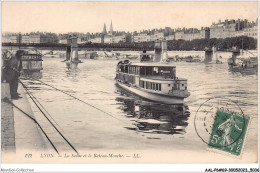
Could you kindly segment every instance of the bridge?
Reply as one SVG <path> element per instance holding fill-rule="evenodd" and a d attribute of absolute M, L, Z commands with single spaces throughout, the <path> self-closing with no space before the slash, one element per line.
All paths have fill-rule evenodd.
<path fill-rule="evenodd" d="M 136 51 L 149 50 L 153 50 L 154 48 L 154 43 L 152 42 L 150 43 L 114 43 L 110 44 L 98 43 L 88 43 L 78 44 L 79 49 L 90 50 L 114 50 Z M 28 48 L 49 49 L 56 50 L 66 50 L 67 44 L 57 43 L 2 43 L 2 47 L 17 48 L 25 49 Z"/>

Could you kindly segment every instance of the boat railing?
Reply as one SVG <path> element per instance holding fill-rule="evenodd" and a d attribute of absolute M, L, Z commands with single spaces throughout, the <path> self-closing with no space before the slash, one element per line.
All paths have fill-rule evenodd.
<path fill-rule="evenodd" d="M 151 79 L 158 80 L 175 80 L 179 81 L 180 80 L 184 80 L 177 77 L 174 78 L 174 76 L 167 75 L 163 74 L 165 75 L 140 75 L 141 78 Z"/>

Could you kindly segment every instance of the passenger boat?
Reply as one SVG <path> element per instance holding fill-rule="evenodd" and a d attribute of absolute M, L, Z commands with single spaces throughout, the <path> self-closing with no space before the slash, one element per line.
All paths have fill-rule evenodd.
<path fill-rule="evenodd" d="M 186 62 L 201 62 L 201 58 L 198 56 L 190 56 L 186 57 Z"/>
<path fill-rule="evenodd" d="M 22 68 L 24 72 L 37 72 L 43 69 L 42 66 L 42 54 L 38 52 L 34 53 L 31 53 L 27 51 L 24 51 L 23 55 L 22 53 L 22 59 L 21 57 L 22 63 Z"/>
<path fill-rule="evenodd" d="M 160 45 L 162 45 L 162 50 L 158 49 L 158 40 L 155 44 L 156 47 L 154 55 L 143 53 L 140 59 L 141 62 L 133 63 L 128 60 L 120 61 L 117 65 L 116 75 L 116 79 L 117 85 L 124 89 L 142 97 L 146 99 L 167 104 L 183 104 L 184 98 L 191 96 L 187 89 L 187 79 L 179 78 L 176 75 L 176 68 L 174 65 L 166 64 L 165 62 L 161 62 L 161 58 L 164 53 L 165 42 L 160 41 Z"/>

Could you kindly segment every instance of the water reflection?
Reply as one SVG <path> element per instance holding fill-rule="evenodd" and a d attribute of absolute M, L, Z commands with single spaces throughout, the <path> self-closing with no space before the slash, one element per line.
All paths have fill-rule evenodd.
<path fill-rule="evenodd" d="M 234 67 L 231 65 L 229 65 L 228 71 L 234 73 L 241 73 L 243 75 L 257 75 L 258 73 L 258 67 L 252 68 L 238 68 Z"/>
<path fill-rule="evenodd" d="M 42 72 L 40 71 L 26 71 L 22 73 L 21 77 L 24 78 L 29 78 L 36 79 L 37 80 L 42 78 Z"/>
<path fill-rule="evenodd" d="M 80 70 L 78 67 L 78 63 L 76 62 L 66 62 L 66 71 L 67 77 L 75 77 L 79 74 L 77 73 L 81 71 Z"/>
<path fill-rule="evenodd" d="M 188 125 L 188 119 L 190 114 L 188 106 L 184 104 L 172 105 L 167 105 L 158 103 L 150 102 L 143 100 L 135 96 L 128 97 L 130 93 L 121 89 L 119 91 L 121 95 L 128 96 L 126 97 L 115 97 L 117 102 L 121 103 L 120 109 L 125 113 L 124 115 L 128 118 L 132 118 L 136 128 L 127 128 L 127 129 L 136 131 L 144 133 L 157 134 L 185 134 L 185 129 Z"/>
<path fill-rule="evenodd" d="M 28 89 L 39 90 L 43 89 L 40 87 L 42 86 L 38 86 L 39 83 L 36 82 L 35 84 L 35 81 L 41 79 L 42 77 L 42 72 L 40 71 L 26 71 L 22 73 L 21 78 L 22 79 L 24 79 L 22 80 L 26 82 L 24 83 L 23 83 Z"/>
<path fill-rule="evenodd" d="M 228 67 L 227 62 L 220 64 L 215 64 L 191 63 L 181 62 L 175 63 L 178 76 L 188 79 L 188 87 L 192 95 L 184 100 L 187 105 L 182 112 L 177 106 L 162 105 L 150 102 L 136 96 L 120 92 L 114 87 L 115 67 L 118 61 L 87 60 L 79 65 L 76 79 L 77 83 L 72 77 L 67 77 L 67 73 L 71 73 L 72 68 L 66 66 L 65 62 L 61 63 L 59 58 L 47 58 L 43 61 L 44 69 L 42 70 L 43 78 L 40 80 L 68 92 L 83 100 L 91 103 L 101 109 L 110 113 L 119 118 L 128 123 L 121 123 L 118 125 L 117 121 L 109 120 L 113 126 L 103 129 L 109 125 L 107 116 L 103 116 L 97 112 L 98 116 L 91 116 L 94 112 L 78 102 L 73 100 L 69 97 L 35 81 L 27 86 L 30 87 L 40 87 L 40 91 L 32 89 L 30 90 L 39 101 L 44 105 L 46 109 L 53 117 L 63 129 L 67 129 L 66 134 L 69 138 L 73 140 L 76 148 L 88 148 L 90 139 L 95 147 L 97 143 L 102 145 L 100 149 L 117 149 L 119 143 L 122 150 L 135 149 L 137 142 L 136 140 L 160 138 L 161 144 L 160 148 L 179 147 L 180 143 L 186 146 L 191 145 L 191 141 L 196 142 L 188 149 L 193 150 L 201 150 L 201 142 L 194 129 L 194 117 L 200 105 L 209 98 L 222 96 L 238 102 L 245 114 L 254 118 L 250 126 L 251 132 L 248 136 L 249 145 L 246 149 L 257 147 L 257 139 L 258 97 L 257 76 L 253 75 L 241 76 L 241 74 L 236 72 L 228 72 Z M 153 143 L 153 140 L 142 141 L 143 148 L 147 147 L 152 150 L 158 148 L 157 143 Z M 136 134 L 139 138 L 133 138 L 126 133 L 122 128 L 126 126 L 135 128 L 128 128 L 130 132 L 136 132 L 128 134 Z M 36 116 L 42 117 L 42 114 L 36 109 L 34 109 Z M 228 59 L 228 56 L 221 55 L 223 58 Z M 129 126 L 133 122 L 136 126 Z M 123 134 L 123 138 L 117 137 L 121 135 Z M 82 121 L 82 123 L 76 122 L 77 121 Z"/>

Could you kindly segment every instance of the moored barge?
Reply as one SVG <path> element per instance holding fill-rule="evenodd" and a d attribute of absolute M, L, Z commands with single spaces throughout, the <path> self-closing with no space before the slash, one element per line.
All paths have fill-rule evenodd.
<path fill-rule="evenodd" d="M 43 69 L 42 66 L 42 54 L 37 52 L 35 53 L 30 53 L 26 51 L 25 50 L 23 54 L 22 55 L 22 59 L 21 57 L 22 63 L 22 68 L 24 72 L 38 72 Z"/>

